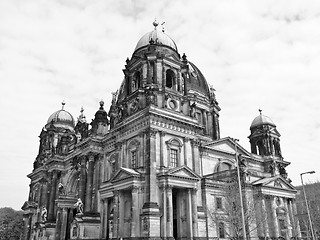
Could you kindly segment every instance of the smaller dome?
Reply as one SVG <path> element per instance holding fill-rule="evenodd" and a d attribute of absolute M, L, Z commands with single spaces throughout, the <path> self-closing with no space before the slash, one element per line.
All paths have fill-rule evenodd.
<path fill-rule="evenodd" d="M 135 51 L 150 44 L 151 39 L 153 40 L 154 44 L 164 45 L 173 49 L 177 52 L 178 52 L 177 46 L 176 45 L 174 41 L 166 34 L 162 31 L 156 29 L 152 31 L 148 33 L 147 33 L 143 36 L 142 36 L 138 42 L 134 51 Z"/>
<path fill-rule="evenodd" d="M 55 127 L 57 127 L 72 130 L 72 131 L 74 130 L 74 126 L 75 124 L 73 116 L 68 112 L 62 109 L 55 112 L 48 118 L 47 125 L 52 123 Z"/>
<path fill-rule="evenodd" d="M 253 120 L 251 124 L 250 129 L 254 127 L 256 127 L 262 125 L 267 125 L 276 126 L 270 118 L 266 116 L 261 114 L 261 110 L 259 115 Z"/>

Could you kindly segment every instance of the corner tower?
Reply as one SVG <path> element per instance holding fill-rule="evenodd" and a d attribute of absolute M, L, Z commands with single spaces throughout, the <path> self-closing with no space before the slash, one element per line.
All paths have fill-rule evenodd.
<path fill-rule="evenodd" d="M 251 133 L 249 137 L 251 146 L 251 152 L 258 155 L 265 156 L 276 156 L 282 158 L 281 150 L 280 145 L 280 133 L 277 131 L 276 126 L 270 118 L 261 114 L 262 110 L 259 109 L 260 113 L 252 122 L 250 129 Z"/>

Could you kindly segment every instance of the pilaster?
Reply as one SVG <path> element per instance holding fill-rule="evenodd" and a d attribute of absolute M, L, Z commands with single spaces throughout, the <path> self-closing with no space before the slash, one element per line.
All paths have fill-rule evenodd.
<path fill-rule="evenodd" d="M 57 185 L 58 171 L 53 171 L 52 174 L 52 181 L 50 194 L 50 198 L 48 214 L 48 220 L 49 222 L 53 222 L 54 221 L 54 217 L 55 213 L 54 214 L 55 203 L 56 193 Z"/>

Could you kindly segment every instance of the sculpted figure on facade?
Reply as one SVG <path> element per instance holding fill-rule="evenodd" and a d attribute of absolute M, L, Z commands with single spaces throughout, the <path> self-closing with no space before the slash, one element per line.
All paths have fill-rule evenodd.
<path fill-rule="evenodd" d="M 76 207 L 77 211 L 77 213 L 82 214 L 83 214 L 83 203 L 81 199 L 82 198 L 78 198 L 77 202 L 73 205 Z"/>

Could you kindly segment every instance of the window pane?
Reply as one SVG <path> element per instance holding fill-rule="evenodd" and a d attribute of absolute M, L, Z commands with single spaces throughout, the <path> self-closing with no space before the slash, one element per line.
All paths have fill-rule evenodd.
<path fill-rule="evenodd" d="M 170 166 L 175 167 L 177 166 L 178 150 L 174 149 L 170 149 Z"/>
<path fill-rule="evenodd" d="M 225 234 L 224 223 L 223 222 L 219 222 L 219 238 L 225 238 Z"/>
<path fill-rule="evenodd" d="M 222 209 L 222 198 L 218 197 L 216 199 L 216 209 Z"/>
<path fill-rule="evenodd" d="M 136 168 L 137 166 L 137 151 L 135 150 L 133 151 L 131 151 L 131 166 L 132 168 Z"/>

